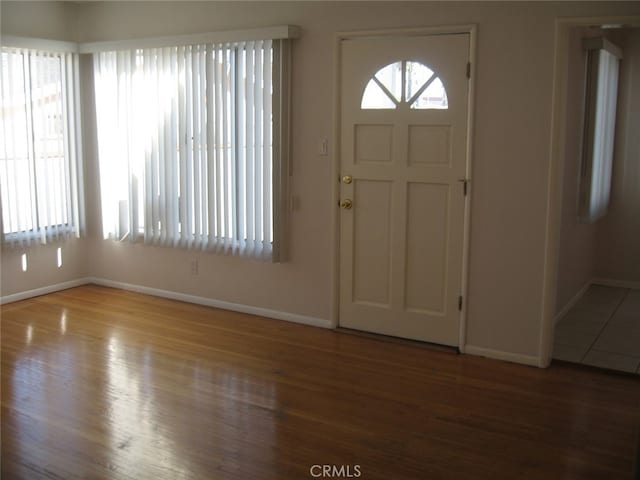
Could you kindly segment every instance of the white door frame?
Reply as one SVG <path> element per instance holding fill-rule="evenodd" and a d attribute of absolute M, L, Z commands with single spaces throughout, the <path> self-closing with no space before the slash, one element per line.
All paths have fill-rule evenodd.
<path fill-rule="evenodd" d="M 562 198 L 562 189 L 565 143 L 567 74 L 565 67 L 568 61 L 569 39 L 569 30 L 573 27 L 608 24 L 618 24 L 640 26 L 640 16 L 610 16 L 608 17 L 576 17 L 556 18 L 555 25 L 554 72 L 552 102 L 550 161 L 548 175 L 544 271 L 542 295 L 542 313 L 539 344 L 539 367 L 544 368 L 550 366 L 553 349 L 554 322 L 559 256 Z"/>
<path fill-rule="evenodd" d="M 466 152 L 467 158 L 466 177 L 469 181 L 470 192 L 465 198 L 465 206 L 461 292 L 464 299 L 460 319 L 459 343 L 458 350 L 464 354 L 466 343 L 466 320 L 467 316 L 470 213 L 471 196 L 473 195 L 472 166 L 472 149 L 473 145 L 476 63 L 477 26 L 473 24 L 465 25 L 366 31 L 346 32 L 338 32 L 335 36 L 334 59 L 334 148 L 331 191 L 332 211 L 331 216 L 332 236 L 331 301 L 330 321 L 333 328 L 339 327 L 339 308 L 340 274 L 339 264 L 340 254 L 340 220 L 338 204 L 340 196 L 339 180 L 341 160 L 340 156 L 341 134 L 340 114 L 341 110 L 341 48 L 343 40 L 370 37 L 418 36 L 444 34 L 455 34 L 468 33 L 470 40 L 470 49 L 469 56 L 471 67 L 470 73 L 467 122 L 468 126 Z"/>

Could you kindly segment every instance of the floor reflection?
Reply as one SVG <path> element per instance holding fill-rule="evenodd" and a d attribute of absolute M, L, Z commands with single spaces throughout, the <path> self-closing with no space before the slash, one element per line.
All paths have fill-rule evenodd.
<path fill-rule="evenodd" d="M 128 472 L 141 479 L 143 474 L 148 476 L 152 470 L 171 471 L 176 479 L 190 479 L 189 465 L 176 453 L 176 445 L 158 421 L 153 384 L 152 366 L 148 348 L 138 354 L 132 350 L 128 352 L 116 337 L 112 336 L 108 341 L 106 362 L 107 378 L 106 401 L 108 405 L 106 418 L 110 431 L 110 467 Z M 129 366 L 127 355 L 137 355 L 136 363 Z"/>
<path fill-rule="evenodd" d="M 26 329 L 26 344 L 29 345 L 30 345 L 33 339 L 33 327 L 32 325 L 28 325 Z"/>
<path fill-rule="evenodd" d="M 67 310 L 63 309 L 60 319 L 60 331 L 62 335 L 65 335 L 67 330 Z"/>
<path fill-rule="evenodd" d="M 241 355 L 231 349 L 209 347 L 207 338 L 176 342 L 170 336 L 171 327 L 160 326 L 161 335 L 154 331 L 132 329 L 107 310 L 92 310 L 90 327 L 80 311 L 46 305 L 48 309 L 20 318 L 17 314 L 12 321 L 12 330 L 3 340 L 3 413 L 2 435 L 13 440 L 3 451 L 3 459 L 11 459 L 13 472 L 26 472 L 23 478 L 33 478 L 54 472 L 60 478 L 107 478 L 111 479 L 154 478 L 188 479 L 195 478 L 236 478 L 239 471 L 277 469 L 278 422 L 282 420 L 282 408 L 278 396 L 278 385 L 272 376 L 273 362 L 264 358 L 261 369 L 247 368 Z M 38 469 L 31 472 L 34 457 L 38 459 Z"/>

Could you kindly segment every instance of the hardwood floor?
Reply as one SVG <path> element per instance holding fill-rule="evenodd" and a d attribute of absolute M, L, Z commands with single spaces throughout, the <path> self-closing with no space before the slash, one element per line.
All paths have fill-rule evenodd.
<path fill-rule="evenodd" d="M 544 370 L 298 325 L 95 286 L 87 286 L 2 306 L 2 479 L 276 479 L 349 478 L 397 480 L 406 479 L 632 479 L 640 410 L 640 383 L 636 377 L 611 374 L 560 364 Z M 332 478 L 313 465 L 335 465 Z"/>

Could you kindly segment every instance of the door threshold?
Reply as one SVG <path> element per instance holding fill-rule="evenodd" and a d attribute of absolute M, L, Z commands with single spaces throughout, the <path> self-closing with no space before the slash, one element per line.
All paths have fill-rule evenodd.
<path fill-rule="evenodd" d="M 430 350 L 449 353 L 457 355 L 460 354 L 458 347 L 443 345 L 417 340 L 391 336 L 387 335 L 368 332 L 342 327 L 338 326 L 335 330 L 337 332 L 385 342 L 417 347 Z"/>

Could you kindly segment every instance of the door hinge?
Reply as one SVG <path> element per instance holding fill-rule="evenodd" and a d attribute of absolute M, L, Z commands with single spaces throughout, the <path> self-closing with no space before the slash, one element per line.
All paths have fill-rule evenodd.
<path fill-rule="evenodd" d="M 466 69 L 466 76 L 469 80 L 471 76 L 471 63 L 469 62 L 467 62 Z"/>
<path fill-rule="evenodd" d="M 458 307 L 459 311 L 462 311 L 463 301 L 463 297 L 461 294 L 458 299 Z"/>
<path fill-rule="evenodd" d="M 459 182 L 463 183 L 463 192 L 464 196 L 467 196 L 468 190 L 468 184 L 469 180 L 465 178 L 461 179 L 459 179 Z"/>

